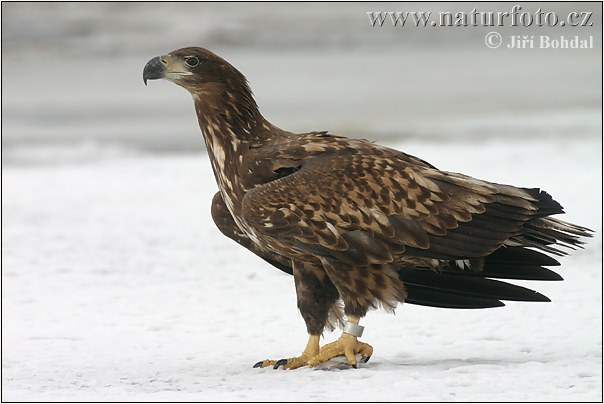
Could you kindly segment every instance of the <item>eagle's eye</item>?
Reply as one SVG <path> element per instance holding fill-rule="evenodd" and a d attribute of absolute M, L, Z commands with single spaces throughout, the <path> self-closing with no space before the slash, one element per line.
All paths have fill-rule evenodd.
<path fill-rule="evenodd" d="M 185 63 L 190 67 L 194 67 L 198 65 L 199 63 L 199 59 L 196 57 L 188 57 L 186 58 L 185 59 Z"/>

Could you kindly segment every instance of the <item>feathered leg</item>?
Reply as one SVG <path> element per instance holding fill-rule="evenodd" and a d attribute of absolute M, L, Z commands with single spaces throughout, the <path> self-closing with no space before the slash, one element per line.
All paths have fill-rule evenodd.
<path fill-rule="evenodd" d="M 393 310 L 398 302 L 404 301 L 406 294 L 405 288 L 399 278 L 396 266 L 390 265 L 371 265 L 353 270 L 347 265 L 335 260 L 322 259 L 322 266 L 337 289 L 344 303 L 345 311 L 348 321 L 339 339 L 321 348 L 317 356 L 308 361 L 308 365 L 315 366 L 338 356 L 345 356 L 352 367 L 357 365 L 356 354 L 360 354 L 363 361 L 367 363 L 373 352 L 373 348 L 369 345 L 358 340 L 362 333 L 363 328 L 359 326 L 359 319 L 365 316 L 369 308 L 380 304 L 385 307 Z"/>
<path fill-rule="evenodd" d="M 306 324 L 309 337 L 306 347 L 300 356 L 277 360 L 266 360 L 256 363 L 253 367 L 263 367 L 272 366 L 276 369 L 282 366 L 283 369 L 295 369 L 307 365 L 309 360 L 320 354 L 319 345 L 319 339 L 325 327 L 330 325 L 329 320 L 330 310 L 336 317 L 340 317 L 336 304 L 339 296 L 338 292 L 320 265 L 293 261 L 293 271 L 296 290 L 298 307 Z"/>

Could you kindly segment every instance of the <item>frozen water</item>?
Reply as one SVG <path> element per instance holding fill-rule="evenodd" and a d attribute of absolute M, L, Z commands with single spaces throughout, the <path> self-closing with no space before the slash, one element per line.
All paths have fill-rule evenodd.
<path fill-rule="evenodd" d="M 486 29 L 372 29 L 365 11 L 391 11 L 394 4 L 351 4 L 87 3 L 2 3 L 2 400 L 7 401 L 450 401 L 602 401 L 602 89 L 601 4 L 581 3 L 581 11 L 594 8 L 594 28 L 503 30 L 502 34 L 593 34 L 599 47 L 591 50 L 494 50 L 484 47 Z M 292 279 L 222 236 L 210 220 L 209 205 L 216 188 L 188 94 L 165 81 L 142 86 L 142 67 L 150 58 L 187 45 L 205 46 L 228 59 L 248 77 L 265 117 L 290 131 L 328 130 L 341 135 L 377 140 L 425 159 L 440 168 L 503 183 L 544 188 L 566 207 L 566 219 L 597 231 L 585 248 L 561 260 L 564 282 L 526 284 L 550 296 L 552 304 L 508 304 L 506 308 L 480 311 L 452 311 L 402 305 L 395 316 L 375 311 L 364 318 L 364 339 L 376 348 L 370 363 L 357 370 L 340 371 L 251 369 L 257 360 L 298 355 L 306 342 L 305 327 L 297 311 Z M 404 8 L 439 12 L 443 4 L 407 3 Z M 547 4 L 560 13 L 577 11 L 575 4 Z M 494 9 L 510 10 L 510 4 L 490 4 Z M 327 332 L 325 342 L 338 336 Z"/>
<path fill-rule="evenodd" d="M 584 249 L 562 259 L 564 282 L 542 283 L 524 282 L 551 297 L 553 303 L 513 304 L 496 310 L 452 311 L 408 305 L 399 306 L 396 316 L 376 311 L 364 318 L 364 339 L 376 348 L 370 363 L 358 370 L 340 371 L 251 369 L 255 361 L 298 354 L 306 343 L 305 326 L 297 311 L 293 280 L 221 235 L 210 219 L 209 204 L 216 189 L 207 159 L 204 155 L 107 155 L 96 160 L 4 167 L 2 177 L 2 256 L 3 400 L 66 401 L 136 401 L 365 400 L 440 401 L 597 401 L 602 399 L 602 202 L 602 175 L 599 145 L 591 141 L 555 143 L 497 141 L 478 145 L 469 144 L 408 143 L 395 145 L 442 168 L 521 186 L 543 186 L 567 208 L 567 219 L 597 231 Z M 325 341 L 334 340 L 338 333 L 326 333 Z"/>

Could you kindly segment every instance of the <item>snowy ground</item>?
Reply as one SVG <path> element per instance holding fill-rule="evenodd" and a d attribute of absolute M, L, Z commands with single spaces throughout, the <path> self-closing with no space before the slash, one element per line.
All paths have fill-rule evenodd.
<path fill-rule="evenodd" d="M 451 311 L 410 306 L 399 307 L 395 316 L 373 311 L 366 318 L 364 340 L 374 345 L 375 353 L 370 362 L 358 370 L 315 370 L 277 371 L 251 368 L 257 360 L 297 355 L 306 342 L 305 327 L 296 309 L 293 280 L 220 235 L 210 219 L 209 204 L 215 188 L 207 159 L 203 154 L 139 155 L 79 150 L 82 159 L 63 159 L 69 163 L 48 163 L 38 150 L 38 164 L 6 165 L 2 173 L 2 400 L 21 401 L 201 401 L 214 400 L 237 401 L 358 401 L 400 400 L 405 401 L 602 401 L 602 167 L 600 139 L 590 138 L 576 141 L 459 143 L 409 143 L 396 146 L 444 168 L 496 181 L 546 188 L 567 208 L 567 219 L 597 231 L 584 250 L 562 260 L 565 282 L 531 284 L 554 301 L 546 304 L 509 304 L 506 308 L 478 311 Z M 334 340 L 340 333 L 326 333 L 325 341 Z"/>
<path fill-rule="evenodd" d="M 602 400 L 602 10 L 598 3 L 523 4 L 526 10 L 593 11 L 593 27 L 536 28 L 506 27 L 499 32 L 507 35 L 594 35 L 594 50 L 487 49 L 483 40 L 490 27 L 418 29 L 372 28 L 367 20 L 367 10 L 448 10 L 450 3 L 331 3 L 327 4 L 115 3 L 2 3 L 2 399 L 48 401 L 139 401 L 362 400 L 555 401 Z M 256 360 L 297 355 L 306 343 L 305 326 L 296 309 L 293 280 L 222 236 L 211 221 L 209 205 L 216 188 L 206 156 L 189 152 L 203 149 L 190 98 L 182 89 L 167 82 L 142 83 L 141 70 L 148 59 L 186 45 L 204 46 L 227 58 L 247 76 L 263 113 L 275 124 L 290 131 L 330 130 L 338 134 L 386 142 L 441 167 L 497 182 L 544 187 L 566 207 L 568 220 L 597 230 L 586 249 L 562 260 L 565 282 L 531 285 L 554 300 L 547 304 L 509 304 L 506 308 L 483 311 L 450 311 L 410 306 L 399 307 L 396 316 L 374 311 L 364 319 L 364 339 L 376 348 L 370 363 L 358 370 L 343 371 L 251 369 Z M 510 11 L 511 3 L 479 5 L 479 10 Z M 476 5 L 465 2 L 458 9 L 469 11 Z M 340 334 L 327 333 L 326 342 Z"/>

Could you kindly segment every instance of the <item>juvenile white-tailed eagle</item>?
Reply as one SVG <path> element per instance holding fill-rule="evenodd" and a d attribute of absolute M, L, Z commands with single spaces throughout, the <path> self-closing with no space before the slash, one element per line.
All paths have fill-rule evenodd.
<path fill-rule="evenodd" d="M 205 49 L 190 46 L 150 60 L 144 68 L 143 81 L 164 78 L 191 92 L 219 190 L 212 202 L 212 216 L 220 231 L 278 268 L 294 276 L 298 307 L 307 326 L 309 340 L 301 355 L 287 359 L 261 361 L 254 366 L 292 369 L 307 365 L 314 366 L 341 354 L 356 368 L 356 353 L 365 361 L 372 355 L 372 347 L 357 340 L 364 328 L 357 324 L 370 308 L 381 306 L 391 310 L 400 302 L 446 308 L 485 308 L 503 306 L 501 300 L 549 302 L 547 297 L 529 289 L 493 279 L 562 280 L 558 274 L 544 267 L 560 264 L 545 253 L 564 255 L 561 246 L 576 247 L 581 245 L 580 236 L 590 236 L 589 229 L 554 219 L 551 215 L 563 213 L 562 206 L 544 191 L 491 183 L 456 173 L 442 171 L 416 157 L 363 140 L 356 140 L 321 132 L 294 134 L 272 125 L 260 113 L 245 76 L 223 59 Z M 320 348 L 319 339 L 324 329 L 340 322 L 345 329 L 339 339 Z"/>

